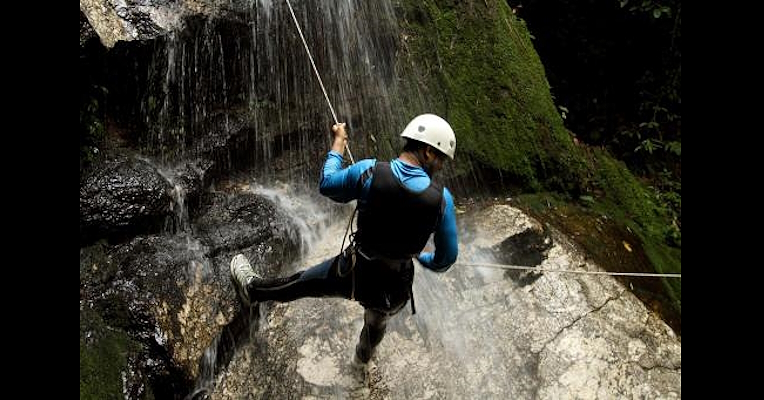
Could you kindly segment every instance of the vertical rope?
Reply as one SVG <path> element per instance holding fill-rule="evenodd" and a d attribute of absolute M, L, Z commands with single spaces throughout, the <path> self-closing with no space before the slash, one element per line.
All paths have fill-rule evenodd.
<path fill-rule="evenodd" d="M 324 96 L 327 102 L 333 117 L 335 124 L 339 123 L 334 109 L 329 99 L 328 95 L 321 78 L 307 44 L 299 24 L 289 0 L 286 0 L 289 10 L 297 28 L 298 32 L 310 61 L 321 88 Z M 354 164 L 354 159 L 347 143 L 345 143 L 345 148 L 350 158 L 352 163 Z"/>

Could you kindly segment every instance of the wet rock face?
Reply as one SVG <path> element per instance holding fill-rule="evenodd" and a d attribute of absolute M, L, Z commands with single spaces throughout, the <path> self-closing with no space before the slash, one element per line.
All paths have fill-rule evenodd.
<path fill-rule="evenodd" d="M 173 360 L 173 347 L 167 341 L 178 332 L 177 324 L 167 317 L 167 309 L 177 308 L 183 301 L 182 285 L 169 276 L 184 268 L 183 263 L 189 259 L 177 250 L 178 245 L 157 237 L 141 237 L 114 248 L 101 243 L 81 249 L 80 266 L 80 292 L 81 324 L 85 324 L 85 331 L 97 330 L 99 324 L 93 324 L 92 320 L 99 320 L 104 327 L 100 329 L 128 338 L 130 351 L 126 355 L 126 365 L 119 360 L 101 359 L 95 361 L 108 365 L 119 364 L 120 373 L 124 371 L 124 391 L 131 398 L 143 398 L 143 394 L 150 392 L 160 397 L 174 398 L 175 394 L 182 393 L 192 380 L 189 371 L 182 369 L 182 363 Z M 95 342 L 88 346 L 96 349 L 103 344 Z M 106 376 L 104 380 L 108 382 L 115 376 Z M 90 319 L 83 320 L 82 315 L 91 315 Z M 169 252 L 175 253 L 170 258 Z"/>
<path fill-rule="evenodd" d="M 118 41 L 150 39 L 178 25 L 177 17 L 169 15 L 168 11 L 179 8 L 166 1 L 149 1 L 145 2 L 100 0 L 80 0 L 80 11 L 85 14 L 94 29 L 106 47 L 111 47 Z"/>
<path fill-rule="evenodd" d="M 241 305 L 230 282 L 229 262 L 236 253 L 245 253 L 253 264 L 267 264 L 273 269 L 289 263 L 299 254 L 295 230 L 287 216 L 276 211 L 268 200 L 252 193 L 206 194 L 200 217 L 193 221 L 191 231 L 174 234 L 136 236 L 129 241 L 118 245 L 109 245 L 103 242 L 82 248 L 80 256 L 80 305 L 111 329 L 125 333 L 141 346 L 128 354 L 124 389 L 131 393 L 145 393 L 148 389 L 155 394 L 164 393 L 173 398 L 183 398 L 201 372 L 206 351 L 229 351 L 233 346 L 219 338 L 221 332 L 238 335 L 248 327 L 241 320 Z M 217 363 L 225 359 L 226 354 L 217 354 Z M 86 326 L 85 331 L 95 330 Z"/>
<path fill-rule="evenodd" d="M 250 139 L 255 134 L 248 122 L 246 116 L 236 112 L 227 112 L 223 114 L 217 114 L 200 123 L 194 130 L 200 135 L 195 138 L 196 144 L 195 152 L 210 165 L 207 174 L 211 179 L 224 178 L 233 173 L 251 168 L 255 163 L 253 154 L 263 150 L 256 147 L 255 141 Z M 175 144 L 180 148 L 182 144 Z"/>
<path fill-rule="evenodd" d="M 80 182 L 80 224 L 81 244 L 86 244 L 97 238 L 108 238 L 112 240 L 119 241 L 139 233 L 154 233 L 160 230 L 164 222 L 164 218 L 170 215 L 171 199 L 171 188 L 168 182 L 147 162 L 127 156 L 119 156 L 104 161 L 99 167 L 92 169 Z"/>
<path fill-rule="evenodd" d="M 90 39 L 97 38 L 97 34 L 87 19 L 84 13 L 81 10 L 80 15 L 80 47 L 82 48 Z"/>
<path fill-rule="evenodd" d="M 188 1 L 154 0 L 80 0 L 80 11 L 85 14 L 105 46 L 111 48 L 117 41 L 145 40 L 154 38 L 179 27 L 183 16 L 196 14 L 211 15 L 224 14 L 232 8 L 243 9 L 248 4 L 243 2 L 226 0 L 194 0 Z"/>
<path fill-rule="evenodd" d="M 181 208 L 185 207 L 186 217 L 192 219 L 196 217 L 201 205 L 201 200 L 204 195 L 204 187 L 208 186 L 209 182 L 205 175 L 206 167 L 209 163 L 202 161 L 195 163 L 186 163 L 179 168 L 171 182 L 174 186 L 175 203 L 173 207 Z M 182 224 L 173 230 L 175 233 L 183 228 Z"/>
<path fill-rule="evenodd" d="M 535 225 L 509 237 L 494 247 L 494 252 L 496 256 L 502 263 L 510 265 L 529 266 L 539 266 L 548 256 L 548 251 L 552 247 L 553 243 L 551 236 L 544 230 Z M 541 276 L 540 272 L 525 270 L 506 270 L 505 275 L 520 285 L 525 286 L 532 283 Z"/>
<path fill-rule="evenodd" d="M 210 257 L 225 256 L 229 262 L 236 249 L 252 249 L 244 253 L 253 265 L 262 273 L 280 273 L 280 266 L 300 255 L 299 240 L 295 228 L 289 223 L 289 219 L 268 200 L 252 193 L 241 193 L 234 195 L 223 193 L 212 193 L 206 199 L 206 204 L 202 205 L 204 212 L 194 223 L 199 240 L 210 248 Z"/>

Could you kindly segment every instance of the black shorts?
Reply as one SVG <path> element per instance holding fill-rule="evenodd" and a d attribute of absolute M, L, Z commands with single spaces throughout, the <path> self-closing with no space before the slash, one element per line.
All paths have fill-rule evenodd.
<path fill-rule="evenodd" d="M 390 314 L 398 313 L 410 298 L 413 283 L 414 267 L 413 262 L 409 260 L 392 267 L 383 261 L 375 260 L 368 260 L 362 257 L 358 257 L 354 270 L 355 288 L 355 297 L 364 307 Z"/>

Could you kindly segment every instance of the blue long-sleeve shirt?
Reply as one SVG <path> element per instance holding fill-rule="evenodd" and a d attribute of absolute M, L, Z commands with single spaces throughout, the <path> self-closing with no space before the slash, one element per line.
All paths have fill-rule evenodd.
<path fill-rule="evenodd" d="M 371 179 L 367 179 L 359 190 L 357 184 L 363 172 L 375 165 L 377 159 L 363 159 L 343 169 L 342 164 L 343 159 L 341 154 L 335 151 L 329 151 L 323 169 L 320 184 L 320 193 L 337 202 L 346 203 L 355 199 L 364 202 L 369 192 Z M 423 266 L 437 272 L 443 272 L 449 269 L 455 262 L 458 255 L 458 240 L 454 205 L 452 195 L 445 186 L 443 192 L 445 203 L 445 210 L 434 231 L 435 252 L 420 252 L 417 258 Z M 430 178 L 421 167 L 410 165 L 396 158 L 390 164 L 394 176 L 399 180 L 409 189 L 416 192 L 424 191 L 430 184 Z"/>

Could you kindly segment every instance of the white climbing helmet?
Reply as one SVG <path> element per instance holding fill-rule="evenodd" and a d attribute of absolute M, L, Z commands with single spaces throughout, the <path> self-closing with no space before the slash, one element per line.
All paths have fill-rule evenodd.
<path fill-rule="evenodd" d="M 449 123 L 439 116 L 432 114 L 422 114 L 411 120 L 401 134 L 401 137 L 408 138 L 422 142 L 432 146 L 444 153 L 453 161 L 456 145 L 456 140 L 454 132 Z"/>

